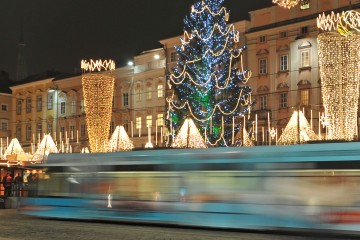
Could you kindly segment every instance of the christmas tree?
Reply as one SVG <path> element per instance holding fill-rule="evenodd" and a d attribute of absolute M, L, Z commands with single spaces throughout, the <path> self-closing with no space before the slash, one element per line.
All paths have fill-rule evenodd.
<path fill-rule="evenodd" d="M 246 47 L 239 47 L 239 32 L 235 30 L 234 25 L 226 25 L 230 15 L 222 4 L 225 0 L 204 0 L 193 5 L 190 14 L 183 19 L 185 24 L 183 37 L 181 41 L 181 46 L 177 46 L 178 61 L 176 66 L 169 74 L 168 80 L 169 87 L 172 91 L 172 95 L 167 98 L 168 106 L 168 124 L 177 132 L 187 118 L 191 118 L 208 144 L 215 146 L 227 146 L 231 144 L 233 133 L 239 130 L 238 126 L 233 127 L 233 116 L 240 122 L 240 116 L 247 114 L 250 110 L 251 102 L 251 89 L 245 85 L 252 73 L 243 69 L 242 54 Z"/>

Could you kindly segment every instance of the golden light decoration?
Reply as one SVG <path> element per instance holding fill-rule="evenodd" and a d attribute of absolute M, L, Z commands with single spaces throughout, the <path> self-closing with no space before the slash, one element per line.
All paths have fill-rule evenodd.
<path fill-rule="evenodd" d="M 243 126 L 238 132 L 235 137 L 234 142 L 234 146 L 242 147 L 240 146 L 247 147 L 251 147 L 255 146 L 254 142 L 253 141 L 249 136 L 248 132 Z"/>
<path fill-rule="evenodd" d="M 110 152 L 123 151 L 130 151 L 134 148 L 134 144 L 133 143 L 130 139 L 123 126 L 117 126 L 109 141 L 109 150 Z"/>
<path fill-rule="evenodd" d="M 113 60 L 103 61 L 99 60 L 95 61 L 91 60 L 88 63 L 85 59 L 81 61 L 81 66 L 84 72 L 82 76 L 82 83 L 85 105 L 86 121 L 91 153 L 92 152 L 104 152 L 108 151 L 108 138 L 110 127 L 114 86 L 115 77 L 112 71 L 115 69 L 115 64 Z"/>
<path fill-rule="evenodd" d="M 287 8 L 289 9 L 297 5 L 300 1 L 301 0 L 273 0 L 272 2 L 280 6 L 281 7 Z"/>
<path fill-rule="evenodd" d="M 193 120 L 188 118 L 184 122 L 172 144 L 171 147 L 176 148 L 207 148 L 207 146 L 205 142 L 197 128 Z"/>
<path fill-rule="evenodd" d="M 299 139 L 298 136 L 300 136 L 300 143 L 304 143 L 308 141 L 312 141 L 319 140 L 318 137 L 313 130 L 312 130 L 310 125 L 303 113 L 300 111 L 300 115 L 298 115 L 299 111 L 294 111 L 294 112 L 292 116 L 279 139 L 277 143 L 279 145 L 286 145 L 297 144 Z M 298 121 L 299 123 L 299 128 L 298 125 Z"/>
<path fill-rule="evenodd" d="M 32 159 L 32 161 L 37 162 L 42 162 L 45 160 L 46 160 L 48 154 L 53 153 L 59 153 L 59 151 L 53 139 L 50 134 L 46 134 L 42 140 L 41 141 Z"/>
<path fill-rule="evenodd" d="M 357 117 L 359 93 L 360 51 L 360 36 L 356 34 L 345 37 L 335 32 L 327 32 L 318 35 L 319 57 L 319 61 L 321 82 L 323 102 L 328 123 L 328 139 L 333 140 L 343 140 L 352 141 L 357 133 L 356 129 L 357 125 Z"/>
<path fill-rule="evenodd" d="M 346 36 L 346 37 L 360 32 L 360 13 L 356 11 L 352 10 L 351 10 L 340 13 L 337 13 L 331 12 L 331 14 L 327 15 L 324 13 L 320 14 L 317 19 L 317 24 L 318 28 L 326 32 L 338 31 L 342 36 Z"/>

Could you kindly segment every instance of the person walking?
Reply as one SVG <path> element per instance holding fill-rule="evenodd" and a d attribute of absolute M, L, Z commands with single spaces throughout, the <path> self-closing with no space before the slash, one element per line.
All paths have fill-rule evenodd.
<path fill-rule="evenodd" d="M 14 180 L 15 194 L 15 196 L 20 197 L 22 192 L 23 184 L 23 177 L 19 174 L 21 173 L 18 173 Z"/>

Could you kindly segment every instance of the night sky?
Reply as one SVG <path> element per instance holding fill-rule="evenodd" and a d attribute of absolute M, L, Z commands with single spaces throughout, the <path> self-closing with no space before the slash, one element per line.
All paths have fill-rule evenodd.
<path fill-rule="evenodd" d="M 0 70 L 5 70 L 10 74 L 10 78 L 14 80 L 17 58 L 17 45 L 19 41 L 21 25 L 23 25 L 26 48 L 25 52 L 29 75 L 38 74 L 48 70 L 53 70 L 70 73 L 79 68 L 81 59 L 112 59 L 116 61 L 118 66 L 124 65 L 129 59 L 143 51 L 149 50 L 160 47 L 159 40 L 168 38 L 182 34 L 183 24 L 183 19 L 190 11 L 190 6 L 196 1 L 192 0 L 50 0 L 0 0 L 1 11 L 0 18 Z M 272 5 L 271 0 L 225 0 L 224 4 L 230 11 L 230 22 L 241 20 L 248 18 L 248 11 L 258 9 Z"/>

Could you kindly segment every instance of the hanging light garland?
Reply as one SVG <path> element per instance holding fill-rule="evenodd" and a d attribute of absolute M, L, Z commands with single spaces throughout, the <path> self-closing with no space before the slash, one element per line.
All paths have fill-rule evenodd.
<path fill-rule="evenodd" d="M 360 13 L 356 11 L 352 10 L 351 10 L 340 13 L 336 13 L 332 12 L 331 13 L 327 15 L 324 13 L 320 14 L 317 19 L 317 27 L 322 30 L 326 32 L 331 32 L 336 31 L 341 34 L 341 35 L 346 37 L 354 34 L 355 33 L 360 33 Z"/>
<path fill-rule="evenodd" d="M 360 69 L 360 36 L 356 34 L 350 35 L 346 37 L 334 32 L 326 32 L 318 35 L 319 57 L 319 61 L 321 82 L 323 101 L 326 116 L 328 124 L 328 139 L 333 140 L 344 140 L 351 141 L 357 133 L 356 129 L 359 93 Z"/>
<path fill-rule="evenodd" d="M 272 2 L 280 6 L 281 7 L 287 8 L 289 9 L 297 5 L 300 1 L 301 0 L 273 0 Z"/>
<path fill-rule="evenodd" d="M 90 147 L 91 152 L 108 152 L 108 136 L 110 128 L 110 124 L 112 111 L 112 106 L 114 86 L 115 77 L 112 71 L 115 70 L 115 63 L 111 60 L 105 61 L 99 60 L 95 61 L 91 60 L 88 62 L 85 60 L 81 60 L 81 68 L 83 69 L 82 82 L 83 92 L 86 109 L 85 107 L 87 129 L 89 137 Z M 93 71 L 99 71 L 96 73 Z"/>

